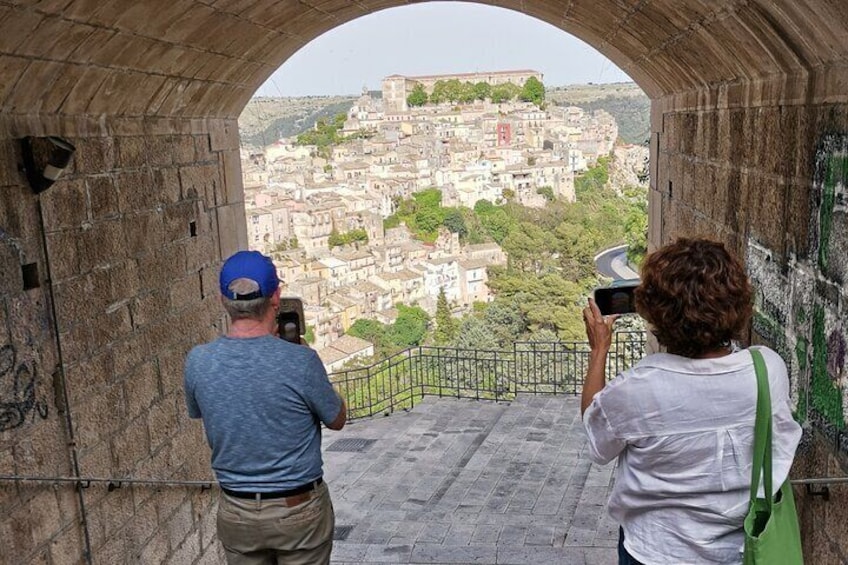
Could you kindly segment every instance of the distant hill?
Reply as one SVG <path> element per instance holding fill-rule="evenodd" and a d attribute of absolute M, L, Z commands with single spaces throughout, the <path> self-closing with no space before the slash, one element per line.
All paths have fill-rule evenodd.
<path fill-rule="evenodd" d="M 238 119 L 241 140 L 242 144 L 257 146 L 269 145 L 282 137 L 288 137 L 296 135 L 311 128 L 317 120 L 323 117 L 331 117 L 341 113 L 347 113 L 357 98 L 350 96 L 311 96 L 309 97 L 291 97 L 287 98 L 265 97 L 251 99 Z"/>
<path fill-rule="evenodd" d="M 546 88 L 546 99 L 558 105 L 569 106 L 578 106 L 590 111 L 602 109 L 610 113 L 615 118 L 619 128 L 619 136 L 625 143 L 636 144 L 643 144 L 650 138 L 650 100 L 635 83 L 615 83 L 611 84 L 600 84 L 574 85 Z"/>

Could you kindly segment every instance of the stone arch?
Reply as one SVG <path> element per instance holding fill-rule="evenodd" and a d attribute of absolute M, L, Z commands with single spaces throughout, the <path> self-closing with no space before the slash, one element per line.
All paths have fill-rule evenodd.
<path fill-rule="evenodd" d="M 3 7 L 3 105 L 4 111 L 16 114 L 44 113 L 66 115 L 148 116 L 235 118 L 251 95 L 272 72 L 308 41 L 341 24 L 376 11 L 406 4 L 401 0 L 374 2 L 241 2 L 233 0 L 197 5 L 186 2 L 147 2 L 136 6 L 117 1 L 95 5 L 89 2 L 18 4 Z M 587 41 L 629 74 L 654 99 L 682 93 L 711 92 L 714 105 L 730 93 L 786 86 L 785 101 L 800 101 L 816 90 L 838 95 L 838 81 L 827 80 L 845 54 L 845 11 L 824 0 L 757 2 L 724 1 L 707 4 L 693 0 L 674 2 L 601 1 L 525 2 L 514 0 L 496 4 L 530 15 Z M 710 97 L 697 101 L 710 104 Z"/>
<path fill-rule="evenodd" d="M 187 421 L 181 402 L 181 365 L 186 349 L 221 330 L 215 283 L 220 258 L 246 245 L 236 118 L 254 91 L 278 66 L 312 38 L 349 20 L 405 3 L 401 0 L 149 0 L 70 0 L 18 2 L 0 4 L 0 242 L 14 242 L 14 253 L 0 253 L 0 347 L 26 342 L 35 399 L 52 399 L 49 410 L 0 433 L 0 474 L 65 475 L 73 469 L 90 476 L 208 477 L 208 463 L 199 427 Z M 682 234 L 705 234 L 724 240 L 745 256 L 762 292 L 753 338 L 784 347 L 792 358 L 796 399 L 818 429 L 798 465 L 798 474 L 825 474 L 844 468 L 844 419 L 841 369 L 814 352 L 837 340 L 845 312 L 844 264 L 835 259 L 846 237 L 844 202 L 834 199 L 846 191 L 848 118 L 848 8 L 831 0 L 500 0 L 488 3 L 524 12 L 573 34 L 597 48 L 633 77 L 652 99 L 650 241 L 654 246 Z M 142 562 L 182 562 L 185 556 L 216 551 L 209 534 L 211 499 L 202 493 L 176 492 L 157 498 L 149 491 L 68 495 L 36 490 L 2 491 L 0 511 L 15 528 L 0 528 L 1 543 L 25 562 L 91 551 L 105 562 L 129 555 Z M 20 137 L 62 135 L 78 146 L 71 168 L 54 187 L 35 198 L 20 171 Z M 802 500 L 808 523 L 826 524 L 806 536 L 821 563 L 848 546 L 826 523 L 841 520 Z M 811 385 L 829 386 L 826 411 L 810 393 Z M 803 317 L 796 306 L 806 300 L 812 305 Z M 90 528 L 79 527 L 84 512 Z M 76 447 L 66 447 L 72 431 Z"/>

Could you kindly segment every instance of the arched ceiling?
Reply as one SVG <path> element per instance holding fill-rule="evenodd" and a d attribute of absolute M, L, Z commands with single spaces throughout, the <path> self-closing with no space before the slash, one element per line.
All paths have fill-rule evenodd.
<path fill-rule="evenodd" d="M 0 1 L 0 112 L 11 114 L 39 113 L 137 116 L 236 117 L 259 86 L 298 49 L 321 34 L 348 21 L 384 9 L 408 4 L 401 0 L 82 0 Z M 841 0 L 494 0 L 482 3 L 512 9 L 543 20 L 590 43 L 630 75 L 652 98 L 724 85 L 769 81 L 782 77 L 792 81 L 811 80 L 830 68 L 848 66 L 848 4 Z"/>

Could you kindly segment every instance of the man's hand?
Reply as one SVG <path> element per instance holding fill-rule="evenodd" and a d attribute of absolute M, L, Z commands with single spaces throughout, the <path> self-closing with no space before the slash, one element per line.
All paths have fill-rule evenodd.
<path fill-rule="evenodd" d="M 327 424 L 327 428 L 337 431 L 342 429 L 345 425 L 347 420 L 347 408 L 344 399 L 340 397 L 341 403 L 341 407 L 339 412 L 335 420 L 331 423 Z"/>

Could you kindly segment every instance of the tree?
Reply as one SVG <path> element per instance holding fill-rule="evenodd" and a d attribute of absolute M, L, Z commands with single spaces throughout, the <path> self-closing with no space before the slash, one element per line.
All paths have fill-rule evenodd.
<path fill-rule="evenodd" d="M 437 207 L 441 205 L 442 195 L 441 191 L 436 188 L 431 188 L 415 193 L 413 196 L 415 202 L 421 206 L 428 207 Z"/>
<path fill-rule="evenodd" d="M 473 85 L 474 92 L 476 99 L 481 100 L 485 100 L 490 96 L 492 88 L 490 84 L 482 81 L 477 83 Z"/>
<path fill-rule="evenodd" d="M 507 90 L 501 86 L 497 86 L 492 88 L 490 95 L 491 101 L 494 103 L 500 103 L 505 102 L 511 99 Z"/>
<path fill-rule="evenodd" d="M 541 274 L 545 272 L 555 270 L 552 258 L 558 246 L 558 241 L 554 235 L 537 224 L 529 221 L 522 221 L 513 228 L 503 242 L 503 246 L 514 266 L 526 272 L 537 274 Z"/>
<path fill-rule="evenodd" d="M 435 207 L 423 207 L 415 215 L 415 223 L 419 231 L 430 233 L 435 232 L 443 222 L 443 217 L 441 212 L 441 208 Z"/>
<path fill-rule="evenodd" d="M 449 99 L 447 91 L 447 81 L 443 80 L 438 80 L 434 85 L 429 97 L 429 101 L 434 104 L 439 104 L 448 101 Z"/>
<path fill-rule="evenodd" d="M 627 257 L 628 261 L 637 266 L 641 264 L 647 252 L 647 212 L 645 208 L 637 206 L 632 209 L 625 222 L 625 240 L 628 246 L 627 251 Z"/>
<path fill-rule="evenodd" d="M 393 214 L 383 220 L 383 226 L 384 230 L 386 230 L 400 226 L 401 221 L 397 214 Z"/>
<path fill-rule="evenodd" d="M 345 138 L 339 134 L 347 118 L 346 114 L 342 113 L 335 116 L 329 121 L 325 118 L 321 118 L 317 120 L 313 129 L 304 132 L 297 136 L 295 145 L 313 145 L 317 146 L 322 154 L 326 154 L 329 147 L 344 141 Z"/>
<path fill-rule="evenodd" d="M 328 238 L 328 247 L 332 249 L 334 247 L 347 245 L 359 242 L 367 243 L 369 239 L 366 230 L 359 228 L 340 234 L 334 227 Z"/>
<path fill-rule="evenodd" d="M 457 79 L 450 79 L 446 82 L 445 89 L 445 94 L 448 101 L 452 102 L 456 102 L 460 100 L 462 95 L 462 83 Z"/>
<path fill-rule="evenodd" d="M 609 165 L 610 159 L 607 157 L 600 157 L 596 164 L 574 180 L 575 188 L 575 193 L 579 201 L 583 197 L 590 197 L 590 193 L 597 193 L 605 189 L 609 180 Z"/>
<path fill-rule="evenodd" d="M 521 88 L 510 82 L 505 83 L 493 86 L 490 95 L 491 101 L 494 103 L 499 103 L 515 99 L 521 93 Z"/>
<path fill-rule="evenodd" d="M 345 242 L 343 237 L 334 226 L 328 238 L 328 247 L 332 248 L 338 246 L 342 246 Z"/>
<path fill-rule="evenodd" d="M 369 240 L 369 238 L 366 230 L 361 228 L 356 229 L 352 230 L 346 234 L 348 239 L 350 243 L 359 242 L 367 244 Z"/>
<path fill-rule="evenodd" d="M 444 214 L 443 224 L 450 232 L 459 234 L 460 238 L 464 238 L 468 233 L 468 229 L 462 211 L 456 208 L 451 208 L 446 210 Z"/>
<path fill-rule="evenodd" d="M 527 323 L 534 331 L 544 327 L 558 332 L 563 339 L 577 340 L 585 338 L 585 330 L 583 326 L 579 302 L 590 290 L 596 284 L 596 280 L 579 282 L 568 280 L 555 273 L 541 275 L 513 270 L 504 270 L 490 269 L 493 275 L 490 279 L 490 285 L 497 294 L 499 300 L 510 299 L 512 304 L 518 305 L 525 317 Z"/>
<path fill-rule="evenodd" d="M 548 186 L 543 186 L 536 189 L 537 194 L 543 195 L 549 202 L 552 202 L 555 198 L 552 187 Z"/>
<path fill-rule="evenodd" d="M 444 288 L 440 287 L 437 303 L 435 318 L 436 326 L 434 339 L 437 345 L 444 345 L 452 343 L 456 333 L 455 323 L 448 304 Z"/>
<path fill-rule="evenodd" d="M 490 303 L 486 309 L 483 318 L 491 333 L 501 348 L 510 348 L 528 328 L 520 305 L 514 300 L 503 299 Z"/>
<path fill-rule="evenodd" d="M 530 334 L 529 339 L 532 342 L 538 343 L 542 343 L 559 342 L 560 340 L 557 334 L 553 331 L 547 328 L 540 328 Z"/>
<path fill-rule="evenodd" d="M 428 96 L 422 84 L 420 83 L 416 83 L 407 99 L 407 105 L 414 107 L 419 107 L 425 105 L 428 101 Z"/>
<path fill-rule="evenodd" d="M 363 339 L 375 345 L 376 350 L 383 352 L 390 352 L 394 349 L 393 344 L 389 341 L 387 333 L 387 327 L 383 324 L 375 320 L 360 318 L 353 323 L 346 333 L 349 335 Z"/>
<path fill-rule="evenodd" d="M 474 206 L 474 212 L 480 215 L 484 215 L 488 213 L 495 208 L 494 204 L 490 201 L 485 199 L 481 199 L 476 202 Z"/>
<path fill-rule="evenodd" d="M 405 348 L 419 345 L 425 336 L 429 317 L 424 310 L 417 306 L 405 306 L 401 304 L 397 306 L 398 311 L 398 315 L 394 323 L 389 329 L 388 334 L 392 342 L 398 347 Z"/>
<path fill-rule="evenodd" d="M 468 82 L 463 82 L 459 90 L 459 101 L 463 103 L 469 103 L 474 102 L 477 98 L 475 87 L 472 83 Z"/>
<path fill-rule="evenodd" d="M 545 98 L 545 88 L 542 82 L 541 82 L 536 78 L 532 76 L 526 80 L 522 89 L 521 90 L 520 98 L 525 101 L 534 103 L 538 106 L 541 106 Z"/>
<path fill-rule="evenodd" d="M 515 221 L 502 207 L 493 207 L 490 212 L 483 214 L 479 214 L 481 223 L 491 238 L 500 245 L 509 234 Z"/>
<path fill-rule="evenodd" d="M 498 345 L 484 321 L 474 316 L 471 316 L 464 319 L 459 328 L 456 341 L 457 348 L 470 349 L 493 350 L 498 349 Z"/>

